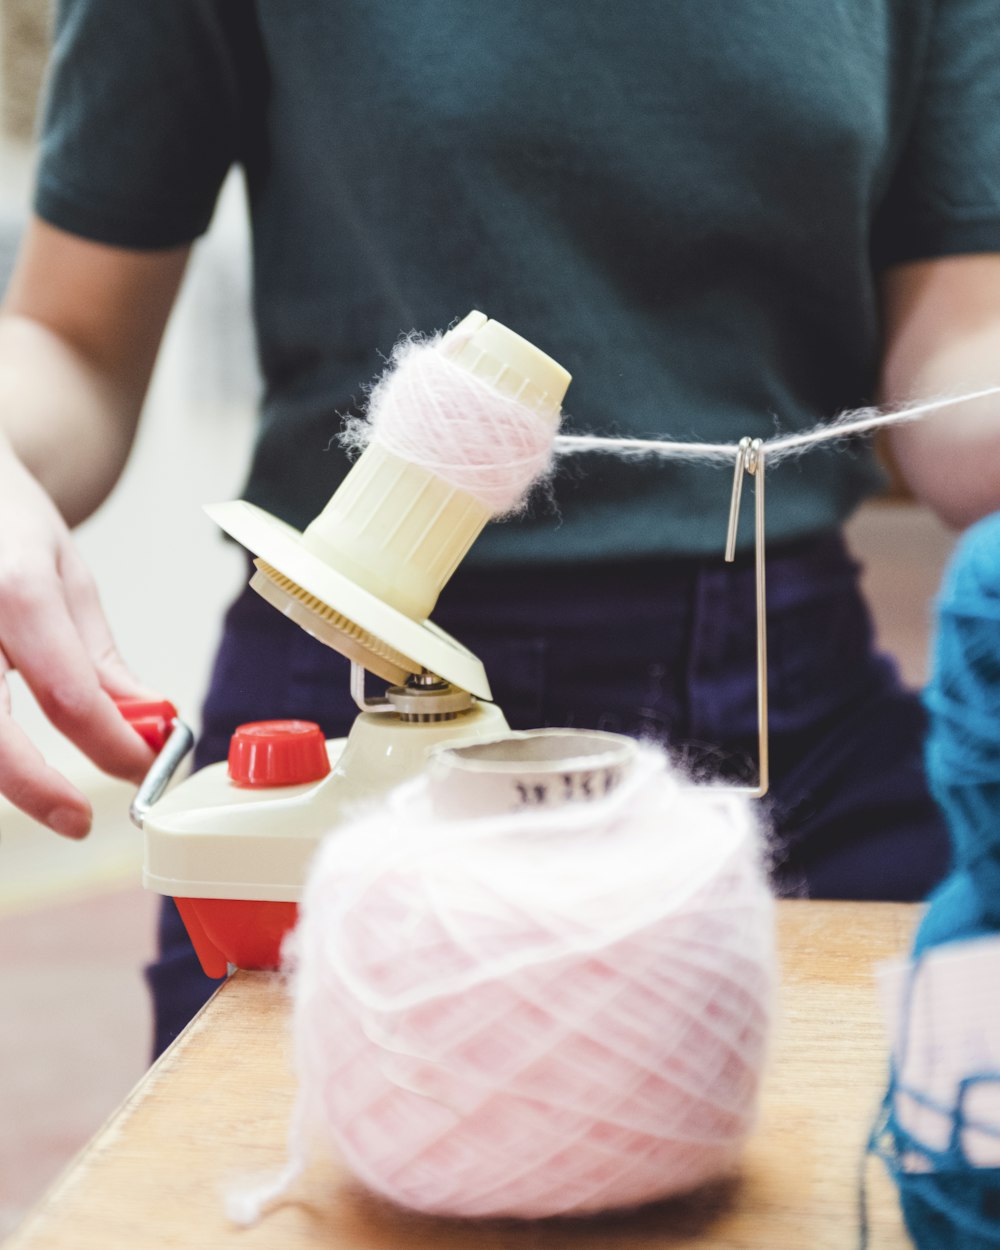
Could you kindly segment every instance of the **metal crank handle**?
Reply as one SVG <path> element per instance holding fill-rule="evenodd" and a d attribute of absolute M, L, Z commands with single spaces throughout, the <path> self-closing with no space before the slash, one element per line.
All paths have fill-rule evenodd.
<path fill-rule="evenodd" d="M 153 763 L 141 784 L 129 810 L 130 819 L 139 829 L 143 828 L 145 817 L 167 788 L 177 769 L 194 744 L 194 733 L 182 720 L 176 719 L 167 742 Z"/>
<path fill-rule="evenodd" d="M 155 702 L 120 698 L 116 702 L 123 716 L 149 745 L 158 751 L 152 765 L 141 783 L 129 810 L 130 820 L 142 830 L 145 816 L 163 794 L 181 763 L 194 744 L 194 735 L 189 726 L 180 719 L 174 706 L 167 701 Z"/>

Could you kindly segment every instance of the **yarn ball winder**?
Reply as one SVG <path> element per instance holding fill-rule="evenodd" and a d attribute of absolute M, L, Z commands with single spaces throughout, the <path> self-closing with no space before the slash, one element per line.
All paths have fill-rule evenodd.
<path fill-rule="evenodd" d="M 465 488 L 454 486 L 447 466 L 421 464 L 398 454 L 375 435 L 322 512 L 301 532 L 250 503 L 237 501 L 207 507 L 208 515 L 255 556 L 252 588 L 311 635 L 349 658 L 358 715 L 347 738 L 325 742 L 317 725 L 280 719 L 239 727 L 232 739 L 228 762 L 207 767 L 165 793 L 168 781 L 191 745 L 190 731 L 175 719 L 171 706 L 123 701 L 122 710 L 146 739 L 164 747 L 131 809 L 145 837 L 144 885 L 174 898 L 208 976 L 223 977 L 229 965 L 251 970 L 278 967 L 282 937 L 293 926 L 308 866 L 318 844 L 352 809 L 419 773 L 433 750 L 445 743 L 492 741 L 510 734 L 503 713 L 493 702 L 484 667 L 476 657 L 428 619 L 444 585 L 497 507 L 467 483 L 482 465 L 460 465 Z M 537 443 L 552 445 L 570 376 L 558 363 L 504 326 L 474 311 L 437 344 L 467 408 L 497 395 L 518 405 Z M 367 672 L 390 683 L 383 698 L 371 699 L 364 689 Z M 565 748 L 571 754 L 602 753 L 602 741 L 586 738 Z M 578 771 L 581 796 L 600 765 L 584 760 Z M 519 457 L 506 468 L 516 476 L 521 462 L 534 477 L 532 458 Z M 522 496 L 529 480 L 513 484 Z"/>

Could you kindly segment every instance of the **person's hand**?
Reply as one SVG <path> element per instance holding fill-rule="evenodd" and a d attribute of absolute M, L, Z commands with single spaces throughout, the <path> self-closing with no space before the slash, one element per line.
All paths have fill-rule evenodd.
<path fill-rule="evenodd" d="M 55 505 L 9 447 L 0 438 L 0 792 L 17 807 L 63 836 L 82 839 L 90 829 L 91 807 L 85 796 L 50 765 L 12 718 L 7 673 L 17 669 L 53 725 L 105 772 L 138 783 L 147 770 L 154 755 L 115 707 L 113 697 L 158 697 L 134 679 L 117 652 L 92 579 Z"/>
<path fill-rule="evenodd" d="M 0 793 L 21 809 L 65 836 L 80 838 L 90 829 L 91 809 L 85 796 L 49 765 L 12 719 L 6 673 L 17 669 L 52 723 L 105 772 L 138 783 L 152 762 L 152 751 L 114 706 L 114 697 L 157 698 L 131 675 L 118 656 L 92 580 L 71 539 L 68 528 L 89 516 L 113 488 L 129 454 L 160 339 L 187 261 L 188 245 L 150 252 L 109 246 L 69 234 L 35 217 L 28 224 L 0 311 Z"/>

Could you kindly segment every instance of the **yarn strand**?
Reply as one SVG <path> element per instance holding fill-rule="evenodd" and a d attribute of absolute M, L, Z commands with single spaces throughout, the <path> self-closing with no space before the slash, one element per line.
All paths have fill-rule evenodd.
<path fill-rule="evenodd" d="M 763 440 L 769 466 L 796 455 L 820 443 L 872 433 L 877 429 L 914 422 L 924 417 L 963 404 L 1000 395 L 1000 386 L 992 386 L 978 391 L 911 404 L 889 412 L 873 407 L 845 411 L 833 420 L 796 434 L 783 435 Z M 595 435 L 557 435 L 554 447 L 556 456 L 589 453 L 610 454 L 628 458 L 683 459 L 708 463 L 734 460 L 738 451 L 738 443 L 707 443 L 668 439 L 607 437 Z"/>

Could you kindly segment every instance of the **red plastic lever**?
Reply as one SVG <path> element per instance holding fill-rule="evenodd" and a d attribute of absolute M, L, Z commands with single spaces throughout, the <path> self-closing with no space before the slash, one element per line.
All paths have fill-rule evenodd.
<path fill-rule="evenodd" d="M 153 751 L 159 753 L 170 736 L 172 725 L 178 714 L 173 704 L 166 700 L 148 700 L 124 697 L 115 699 L 116 705 L 123 716 Z"/>

